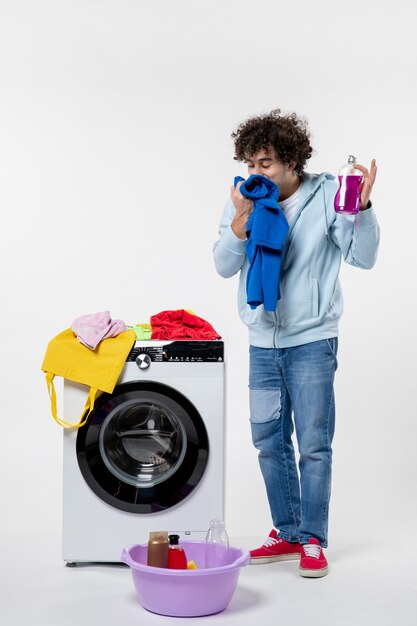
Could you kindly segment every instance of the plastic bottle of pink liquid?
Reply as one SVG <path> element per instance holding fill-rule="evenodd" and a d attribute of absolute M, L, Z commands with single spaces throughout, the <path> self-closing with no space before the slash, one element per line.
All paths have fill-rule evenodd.
<path fill-rule="evenodd" d="M 363 175 L 361 171 L 355 168 L 356 159 L 353 155 L 349 155 L 348 161 L 339 171 L 338 180 L 339 178 L 339 189 L 335 197 L 334 206 L 336 212 L 346 214 L 355 214 L 359 212 L 360 206 L 360 198 L 361 184 Z"/>

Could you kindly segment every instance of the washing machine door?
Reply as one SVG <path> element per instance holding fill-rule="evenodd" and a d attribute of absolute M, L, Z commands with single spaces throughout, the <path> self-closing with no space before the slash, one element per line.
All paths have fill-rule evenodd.
<path fill-rule="evenodd" d="M 134 382 L 118 385 L 112 394 L 104 394 L 98 399 L 86 425 L 78 430 L 76 447 L 79 466 L 85 481 L 99 497 L 112 506 L 125 511 L 142 514 L 152 513 L 170 508 L 189 496 L 202 478 L 207 464 L 209 449 L 207 433 L 203 420 L 194 405 L 183 395 L 169 386 L 153 382 Z"/>

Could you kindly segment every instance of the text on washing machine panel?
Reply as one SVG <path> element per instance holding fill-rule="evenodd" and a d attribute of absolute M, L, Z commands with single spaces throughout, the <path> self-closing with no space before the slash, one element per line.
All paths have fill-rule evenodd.
<path fill-rule="evenodd" d="M 174 341 L 170 343 L 153 346 L 148 346 L 143 343 L 137 344 L 133 347 L 126 360 L 129 361 L 136 361 L 140 356 L 140 360 L 146 359 L 155 362 L 222 362 L 224 359 L 224 342 L 220 341 L 187 341 Z"/>

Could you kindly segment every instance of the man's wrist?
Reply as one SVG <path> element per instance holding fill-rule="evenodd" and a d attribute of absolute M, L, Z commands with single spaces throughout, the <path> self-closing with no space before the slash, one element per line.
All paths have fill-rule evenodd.
<path fill-rule="evenodd" d="M 246 240 L 246 223 L 242 226 L 243 225 L 235 222 L 237 221 L 232 221 L 231 225 L 231 229 L 234 234 L 238 239 L 242 240 Z"/>

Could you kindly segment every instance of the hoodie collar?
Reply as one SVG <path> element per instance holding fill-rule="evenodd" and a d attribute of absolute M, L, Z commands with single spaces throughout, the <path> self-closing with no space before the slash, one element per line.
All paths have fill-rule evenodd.
<path fill-rule="evenodd" d="M 301 175 L 303 187 L 302 188 L 302 197 L 299 202 L 304 203 L 308 196 L 314 195 L 324 180 L 334 180 L 334 176 L 327 172 L 316 174 L 303 171 Z"/>

